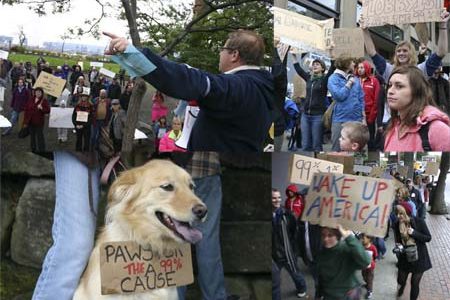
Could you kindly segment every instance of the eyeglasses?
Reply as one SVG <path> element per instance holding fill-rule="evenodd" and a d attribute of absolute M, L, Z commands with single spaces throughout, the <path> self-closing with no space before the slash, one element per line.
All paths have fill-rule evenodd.
<path fill-rule="evenodd" d="M 225 47 L 221 47 L 220 50 L 221 51 L 225 50 L 234 51 L 238 49 L 234 48 L 228 47 L 223 46 Z"/>

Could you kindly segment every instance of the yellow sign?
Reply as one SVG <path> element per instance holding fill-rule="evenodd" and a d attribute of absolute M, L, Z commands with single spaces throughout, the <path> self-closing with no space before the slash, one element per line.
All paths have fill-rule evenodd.
<path fill-rule="evenodd" d="M 292 158 L 290 169 L 290 182 L 292 183 L 308 185 L 310 184 L 313 177 L 314 173 L 343 173 L 344 168 L 343 164 L 335 163 L 323 160 L 313 158 L 305 156 L 294 154 Z"/>
<path fill-rule="evenodd" d="M 36 81 L 33 87 L 34 88 L 41 87 L 44 91 L 46 93 L 50 95 L 55 97 L 59 97 L 61 94 L 63 90 L 66 83 L 66 80 L 60 78 L 46 72 L 42 71 Z"/>

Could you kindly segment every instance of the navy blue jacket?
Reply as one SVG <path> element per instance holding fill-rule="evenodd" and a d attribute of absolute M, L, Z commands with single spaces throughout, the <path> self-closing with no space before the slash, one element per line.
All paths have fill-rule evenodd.
<path fill-rule="evenodd" d="M 269 130 L 272 120 L 273 101 L 275 96 L 273 78 L 269 72 L 261 70 L 244 70 L 231 74 L 224 74 L 216 75 L 166 60 L 148 50 L 143 48 L 142 52 L 157 68 L 142 78 L 157 89 L 167 95 L 178 99 L 191 100 L 197 100 L 200 108 L 200 112 L 192 131 L 187 150 L 194 151 L 218 151 L 222 152 L 255 151 L 262 151 L 264 142 Z"/>

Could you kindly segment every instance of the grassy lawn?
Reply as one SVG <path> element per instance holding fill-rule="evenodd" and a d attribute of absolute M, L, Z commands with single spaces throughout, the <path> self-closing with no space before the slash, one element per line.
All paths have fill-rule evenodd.
<path fill-rule="evenodd" d="M 78 61 L 83 61 L 84 65 L 83 70 L 88 70 L 89 66 L 90 66 L 89 61 L 84 60 L 75 58 L 55 57 L 47 56 L 43 56 L 44 59 L 49 62 L 51 67 L 62 66 L 66 62 L 70 66 L 77 64 Z M 30 61 L 36 68 L 36 61 L 39 56 L 37 55 L 29 54 L 13 53 L 11 52 L 8 58 L 13 62 L 24 62 Z M 116 73 L 118 73 L 120 69 L 120 66 L 113 62 L 111 63 L 104 63 L 104 68 L 105 68 Z"/>

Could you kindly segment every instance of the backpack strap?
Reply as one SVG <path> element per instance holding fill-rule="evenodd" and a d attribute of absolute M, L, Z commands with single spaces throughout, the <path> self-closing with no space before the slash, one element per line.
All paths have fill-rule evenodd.
<path fill-rule="evenodd" d="M 428 136 L 429 128 L 430 123 L 427 123 L 421 127 L 418 131 L 422 141 L 422 147 L 424 151 L 432 151 L 431 145 L 430 145 Z"/>

